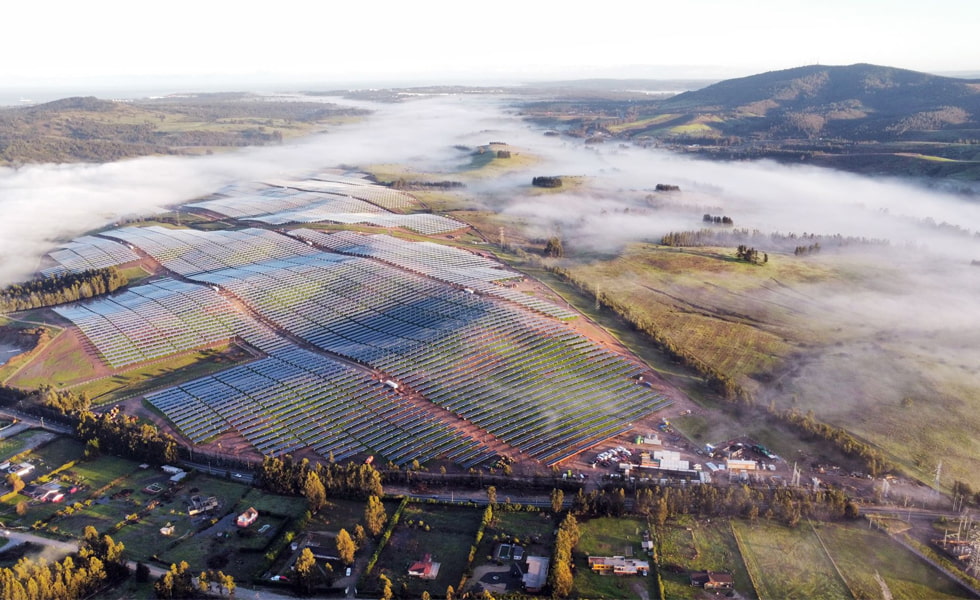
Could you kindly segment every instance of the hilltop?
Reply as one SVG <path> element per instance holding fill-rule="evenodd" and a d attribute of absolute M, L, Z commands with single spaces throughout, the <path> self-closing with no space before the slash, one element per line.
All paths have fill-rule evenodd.
<path fill-rule="evenodd" d="M 840 137 L 855 140 L 954 140 L 965 135 L 975 135 L 980 128 L 980 81 L 937 76 L 909 70 L 865 64 L 846 66 L 806 66 L 723 81 L 699 90 L 684 93 L 666 100 L 661 106 L 662 111 L 678 113 L 678 118 L 707 117 L 708 129 L 724 135 L 749 135 L 780 139 L 829 137 Z"/>
<path fill-rule="evenodd" d="M 922 176 L 976 181 L 980 174 L 980 80 L 945 77 L 903 69 L 866 64 L 843 66 L 812 65 L 727 80 L 667 98 L 623 99 L 616 97 L 528 103 L 524 107 L 526 116 L 542 125 L 598 144 L 605 139 L 627 139 L 642 145 L 661 145 L 677 151 L 724 159 L 768 158 L 788 162 L 803 162 L 872 174 Z"/>
<path fill-rule="evenodd" d="M 88 97 L 71 97 L 33 106 L 0 109 L 0 163 L 65 162 L 103 162 L 148 155 L 171 154 L 198 154 L 222 148 L 281 143 L 283 139 L 309 133 L 319 125 L 364 114 L 362 110 L 315 102 L 279 102 L 251 94 L 222 93 L 188 95 L 124 102 Z"/>

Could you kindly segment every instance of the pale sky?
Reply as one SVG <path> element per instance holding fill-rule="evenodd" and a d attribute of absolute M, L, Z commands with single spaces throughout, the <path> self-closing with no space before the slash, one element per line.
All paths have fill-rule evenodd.
<path fill-rule="evenodd" d="M 280 0 L 260 3 L 247 0 L 171 0 L 163 3 L 123 0 L 20 0 L 4 4 L 0 87 L 69 82 L 117 83 L 173 76 L 367 81 L 388 79 L 480 77 L 501 82 L 533 79 L 541 75 L 614 76 L 623 66 L 684 67 L 663 72 L 676 76 L 728 77 L 809 64 L 848 64 L 866 62 L 932 72 L 980 71 L 980 45 L 975 38 L 980 21 L 980 1 L 976 0 L 632 0 L 485 0 L 478 2 L 431 0 Z"/>

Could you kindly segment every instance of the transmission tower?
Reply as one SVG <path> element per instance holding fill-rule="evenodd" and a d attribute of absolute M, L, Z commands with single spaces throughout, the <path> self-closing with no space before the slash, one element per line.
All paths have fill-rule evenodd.
<path fill-rule="evenodd" d="M 504 227 L 500 226 L 502 227 L 499 227 L 499 244 L 501 248 L 503 248 L 505 243 L 504 232 Z"/>

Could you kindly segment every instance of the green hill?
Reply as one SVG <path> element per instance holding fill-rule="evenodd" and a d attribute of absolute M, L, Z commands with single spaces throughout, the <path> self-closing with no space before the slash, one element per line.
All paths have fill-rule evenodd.
<path fill-rule="evenodd" d="M 722 136 L 750 136 L 777 139 L 836 137 L 859 141 L 919 140 L 949 140 L 980 137 L 980 81 L 944 77 L 902 69 L 865 64 L 846 66 L 812 65 L 723 81 L 699 90 L 684 93 L 666 100 L 660 107 L 661 112 L 680 115 L 688 123 L 703 123 Z"/>

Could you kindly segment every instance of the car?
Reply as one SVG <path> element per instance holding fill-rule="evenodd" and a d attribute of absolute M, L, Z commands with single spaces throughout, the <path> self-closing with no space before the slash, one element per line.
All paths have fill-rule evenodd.
<path fill-rule="evenodd" d="M 352 571 L 351 567 L 347 567 L 345 572 L 345 576 L 348 577 L 351 575 Z"/>
<path fill-rule="evenodd" d="M 245 477 L 245 475 L 240 473 L 233 473 L 232 476 L 232 478 L 239 479 L 244 479 Z"/>

